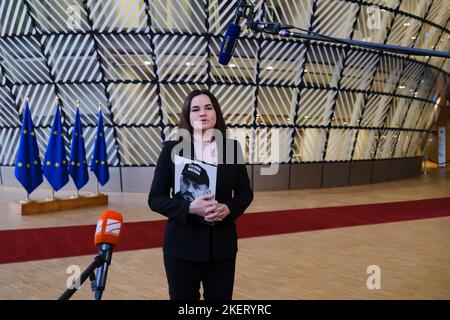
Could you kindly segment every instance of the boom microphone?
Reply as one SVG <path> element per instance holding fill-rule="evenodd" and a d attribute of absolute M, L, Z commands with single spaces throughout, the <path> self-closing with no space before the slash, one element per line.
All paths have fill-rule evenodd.
<path fill-rule="evenodd" d="M 227 65 L 231 59 L 235 49 L 240 32 L 241 28 L 239 24 L 241 18 L 244 14 L 247 5 L 245 0 L 239 0 L 237 6 L 235 20 L 229 26 L 224 36 L 221 46 L 219 54 L 219 63 L 223 65 Z"/>
<path fill-rule="evenodd" d="M 116 211 L 106 210 L 100 217 L 97 224 L 94 241 L 95 245 L 99 246 L 99 254 L 105 257 L 103 264 L 97 269 L 95 292 L 95 299 L 100 300 L 105 287 L 108 270 L 108 268 L 111 262 L 113 247 L 119 243 L 122 229 L 123 221 L 122 215 Z"/>

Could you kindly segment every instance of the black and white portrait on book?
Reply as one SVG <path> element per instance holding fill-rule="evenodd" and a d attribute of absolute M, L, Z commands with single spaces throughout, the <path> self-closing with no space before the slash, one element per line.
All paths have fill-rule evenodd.
<path fill-rule="evenodd" d="M 175 169 L 174 188 L 175 194 L 180 194 L 185 200 L 192 201 L 201 196 L 207 194 L 215 194 L 216 188 L 217 166 L 194 160 L 175 155 Z"/>

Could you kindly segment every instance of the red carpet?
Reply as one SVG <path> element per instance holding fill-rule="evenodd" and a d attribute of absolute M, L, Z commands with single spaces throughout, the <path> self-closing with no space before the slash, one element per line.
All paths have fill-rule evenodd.
<path fill-rule="evenodd" d="M 389 203 L 290 210 L 246 214 L 237 220 L 239 238 L 252 237 L 317 230 L 410 220 L 450 216 L 450 197 L 444 198 Z M 0 231 L 0 263 L 8 263 L 57 258 L 72 256 L 95 254 L 97 250 L 93 243 L 95 225 L 84 226 L 62 227 Z M 166 221 L 149 221 L 147 222 L 139 222 L 125 223 L 122 241 L 115 251 L 122 251 L 161 247 Z"/>

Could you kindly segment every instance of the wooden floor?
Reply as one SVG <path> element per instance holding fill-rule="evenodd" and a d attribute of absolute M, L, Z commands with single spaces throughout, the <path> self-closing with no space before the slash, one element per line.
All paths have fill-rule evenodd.
<path fill-rule="evenodd" d="M 450 217 L 334 229 L 242 239 L 239 243 L 234 299 L 450 299 Z M 247 212 L 257 212 L 287 209 L 385 202 L 443 197 L 450 196 L 450 172 L 443 169 L 431 169 L 428 174 L 405 180 L 369 185 L 326 189 L 267 192 L 255 192 L 255 200 Z M 167 299 L 167 285 L 163 266 L 161 248 L 114 253 L 104 299 Z M 68 266 L 75 264 L 84 269 L 92 260 L 92 255 L 48 260 L 0 265 L 0 299 L 55 299 L 63 292 L 68 275 L 64 272 Z M 22 197 L 20 189 L 0 186 L 0 229 L 11 229 L 90 224 L 94 224 L 104 207 L 23 217 L 8 212 L 8 201 Z M 151 212 L 146 205 L 146 194 L 132 193 L 110 193 L 110 208 L 122 212 L 126 221 L 158 220 L 163 218 Z M 367 277 L 367 266 L 376 265 L 381 268 L 381 289 L 369 290 L 366 285 Z M 74 295 L 73 299 L 92 299 L 89 283 L 85 283 L 81 290 Z M 40 191 L 32 196 L 45 197 L 49 192 Z"/>

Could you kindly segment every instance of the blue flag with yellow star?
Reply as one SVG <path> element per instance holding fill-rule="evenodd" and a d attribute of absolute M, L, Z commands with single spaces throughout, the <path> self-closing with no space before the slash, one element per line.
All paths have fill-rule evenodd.
<path fill-rule="evenodd" d="M 102 112 L 99 110 L 98 117 L 98 122 L 96 138 L 94 146 L 93 154 L 91 162 L 91 171 L 93 171 L 97 178 L 99 182 L 102 186 L 108 182 L 109 178 L 109 170 L 107 160 L 107 151 L 105 138 L 103 124 Z"/>
<path fill-rule="evenodd" d="M 26 102 L 23 118 L 20 139 L 19 145 L 16 156 L 15 175 L 17 179 L 27 191 L 28 193 L 32 193 L 32 191 L 40 185 L 43 181 L 42 167 L 40 159 L 36 136 L 28 104 L 28 102 Z"/>
<path fill-rule="evenodd" d="M 63 129 L 59 104 L 57 108 L 53 122 L 43 165 L 43 171 L 46 178 L 55 191 L 57 191 L 63 187 L 69 180 L 64 139 L 63 136 Z"/>
<path fill-rule="evenodd" d="M 86 159 L 86 155 L 81 122 L 80 116 L 79 109 L 77 108 L 72 135 L 71 147 L 70 158 L 68 167 L 69 169 L 69 173 L 72 178 L 77 189 L 81 189 L 88 182 L 89 178 Z"/>

